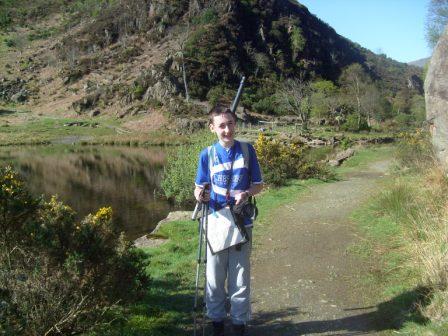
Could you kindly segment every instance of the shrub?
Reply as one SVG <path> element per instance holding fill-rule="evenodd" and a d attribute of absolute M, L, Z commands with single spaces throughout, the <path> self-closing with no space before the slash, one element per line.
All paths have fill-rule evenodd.
<path fill-rule="evenodd" d="M 264 114 L 282 114 L 280 111 L 278 102 L 277 101 L 275 95 L 271 95 L 261 99 L 253 103 L 252 106 L 257 112 Z"/>
<path fill-rule="evenodd" d="M 180 146 L 175 153 L 169 155 L 164 171 L 162 179 L 161 186 L 166 197 L 178 204 L 188 204 L 194 201 L 193 193 L 195 176 L 198 164 L 199 153 L 204 148 L 212 144 L 215 139 L 214 135 L 208 131 L 202 131 L 195 135 L 191 143 L 187 145 Z"/>
<path fill-rule="evenodd" d="M 257 156 L 263 172 L 263 178 L 266 183 L 278 186 L 284 185 L 289 178 L 310 178 L 312 177 L 326 179 L 332 175 L 323 164 L 316 163 L 305 159 L 305 148 L 292 144 L 286 145 L 280 142 L 273 140 L 268 140 L 261 132 L 255 144 Z"/>
<path fill-rule="evenodd" d="M 434 155 L 429 133 L 422 129 L 416 129 L 415 131 L 403 132 L 399 134 L 400 141 L 398 145 L 397 156 L 398 161 L 401 166 L 423 171 L 429 166 L 434 165 Z"/>
<path fill-rule="evenodd" d="M 215 9 L 211 8 L 206 8 L 208 9 L 203 10 L 201 14 L 192 18 L 192 23 L 199 25 L 213 24 L 218 22 L 218 14 Z"/>
<path fill-rule="evenodd" d="M 403 128 L 404 128 L 410 125 L 415 122 L 415 116 L 407 114 L 402 114 L 404 113 L 397 115 L 394 119 L 394 120 L 398 127 Z"/>
<path fill-rule="evenodd" d="M 359 116 L 355 114 L 351 114 L 349 115 L 348 115 L 344 123 L 341 127 L 342 130 L 347 131 L 357 132 L 365 130 L 370 130 L 370 128 L 367 123 L 367 121 L 365 117 L 361 117 L 359 121 Z"/>
<path fill-rule="evenodd" d="M 222 101 L 222 100 L 226 101 L 231 101 L 234 94 L 233 90 L 231 90 L 221 85 L 219 85 L 210 89 L 207 94 L 206 97 L 209 102 L 210 106 L 213 106 L 219 102 L 217 101 Z"/>
<path fill-rule="evenodd" d="M 0 168 L 0 211 L 2 215 L 0 219 L 0 299 L 2 306 L 0 313 L 0 333 L 34 335 L 55 335 L 84 332 L 108 321 L 104 313 L 109 310 L 119 301 L 128 301 L 140 295 L 148 280 L 144 272 L 146 265 L 146 256 L 135 248 L 112 226 L 112 209 L 104 208 L 78 222 L 72 209 L 60 202 L 54 197 L 48 202 L 30 196 L 22 180 L 10 167 Z"/>

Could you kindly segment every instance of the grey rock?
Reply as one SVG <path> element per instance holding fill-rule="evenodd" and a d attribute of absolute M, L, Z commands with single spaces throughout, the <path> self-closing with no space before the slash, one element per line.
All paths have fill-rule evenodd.
<path fill-rule="evenodd" d="M 437 156 L 444 168 L 448 170 L 448 56 L 448 26 L 438 42 L 434 50 L 429 67 L 425 82 L 425 95 L 427 120 L 430 125 L 430 129 L 432 136 L 433 145 Z"/>
<path fill-rule="evenodd" d="M 307 144 L 308 146 L 313 147 L 317 147 L 326 146 L 327 144 L 327 142 L 323 140 L 319 139 L 313 139 L 307 142 Z"/>
<path fill-rule="evenodd" d="M 21 103 L 27 101 L 29 97 L 29 92 L 25 89 L 21 89 L 20 91 L 12 95 L 10 99 L 13 102 L 17 103 Z"/>
<path fill-rule="evenodd" d="M 355 150 L 351 148 L 348 149 L 341 152 L 337 153 L 334 159 L 328 161 L 329 165 L 333 166 L 337 166 L 341 165 L 344 161 L 355 154 Z"/>
<path fill-rule="evenodd" d="M 151 237 L 151 235 L 146 235 L 136 239 L 134 242 L 134 246 L 140 248 L 146 248 L 159 246 L 167 242 L 167 239 L 165 239 L 157 237 Z"/>
<path fill-rule="evenodd" d="M 176 132 L 181 134 L 190 133 L 197 131 L 206 127 L 207 124 L 207 120 L 203 119 L 196 119 L 180 118 L 176 118 L 175 121 L 175 126 Z"/>
<path fill-rule="evenodd" d="M 423 84 L 421 79 L 416 75 L 413 75 L 409 78 L 408 79 L 407 84 L 408 88 L 412 89 L 416 91 L 420 94 L 423 94 Z"/>
<path fill-rule="evenodd" d="M 29 92 L 25 87 L 26 82 L 22 78 L 10 79 L 2 78 L 0 82 L 0 100 L 8 102 L 14 102 L 18 103 L 23 102 L 27 100 L 29 96 Z"/>
<path fill-rule="evenodd" d="M 90 112 L 89 116 L 90 114 L 90 117 L 95 117 L 99 115 L 100 114 L 100 110 L 96 109 L 97 110 L 92 110 L 94 111 Z"/>
<path fill-rule="evenodd" d="M 72 103 L 72 106 L 75 111 L 79 114 L 88 110 L 89 110 L 95 106 L 98 101 L 100 97 L 100 93 L 94 93 L 92 94 L 86 95 L 86 96 Z"/>
<path fill-rule="evenodd" d="M 192 211 L 175 211 L 169 213 L 167 217 L 159 222 L 154 230 L 149 234 L 138 238 L 134 241 L 134 245 L 140 248 L 151 247 L 155 247 L 163 244 L 168 241 L 168 240 L 155 235 L 160 228 L 162 226 L 167 223 L 174 221 L 183 220 L 191 220 Z"/>

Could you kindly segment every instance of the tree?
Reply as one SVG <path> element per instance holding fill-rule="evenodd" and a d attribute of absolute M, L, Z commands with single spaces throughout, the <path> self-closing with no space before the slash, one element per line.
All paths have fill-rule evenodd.
<path fill-rule="evenodd" d="M 405 88 L 401 90 L 397 92 L 397 93 L 393 99 L 393 108 L 394 112 L 396 115 L 401 114 L 409 114 L 411 105 L 412 93 L 408 88 Z"/>
<path fill-rule="evenodd" d="M 433 49 L 443 32 L 448 23 L 448 0 L 431 0 L 429 4 L 427 16 L 425 25 L 426 33 L 426 37 L 428 44 Z"/>
<path fill-rule="evenodd" d="M 286 80 L 282 85 L 280 90 L 276 94 L 277 101 L 280 106 L 280 108 L 289 113 L 298 115 L 302 123 L 302 128 L 307 129 L 310 114 L 311 110 L 310 97 L 310 87 L 309 83 L 304 80 L 303 75 L 301 75 L 297 78 L 291 79 Z"/>
<path fill-rule="evenodd" d="M 184 83 L 185 97 L 186 101 L 188 102 L 190 97 L 189 94 L 187 77 L 185 59 L 184 55 L 185 45 L 188 39 L 189 33 L 189 24 L 188 26 L 185 34 L 181 35 L 179 39 L 178 40 L 178 50 L 175 54 L 175 57 L 179 58 L 181 63 L 182 73 L 183 85 Z"/>
<path fill-rule="evenodd" d="M 416 121 L 422 123 L 425 121 L 426 117 L 425 99 L 424 96 L 420 95 L 414 95 L 411 100 L 411 104 L 410 111 L 411 115 L 413 115 Z"/>
<path fill-rule="evenodd" d="M 319 80 L 311 83 L 311 113 L 314 117 L 321 118 L 335 116 L 337 108 L 340 104 L 338 97 L 338 90 L 334 83 L 330 81 L 326 80 Z"/>
<path fill-rule="evenodd" d="M 385 114 L 384 108 L 383 99 L 381 94 L 377 87 L 373 84 L 367 84 L 363 95 L 361 98 L 361 103 L 365 116 L 367 120 L 367 125 L 371 128 L 371 119 L 381 120 L 381 116 Z"/>
<path fill-rule="evenodd" d="M 350 104 L 353 99 L 355 100 L 355 111 L 357 115 L 357 122 L 359 127 L 360 127 L 363 116 L 367 117 L 362 105 L 362 97 L 366 94 L 368 86 L 371 82 L 371 81 L 367 74 L 359 63 L 354 63 L 344 69 L 339 79 L 340 84 L 345 91 Z"/>

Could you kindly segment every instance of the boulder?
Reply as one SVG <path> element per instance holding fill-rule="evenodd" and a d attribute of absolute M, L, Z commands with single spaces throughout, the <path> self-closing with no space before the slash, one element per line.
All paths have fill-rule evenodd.
<path fill-rule="evenodd" d="M 85 96 L 82 98 L 72 103 L 72 106 L 75 111 L 79 114 L 80 114 L 96 106 L 96 104 L 101 96 L 100 93 L 96 92 Z"/>
<path fill-rule="evenodd" d="M 347 149 L 347 150 L 337 153 L 335 158 L 331 160 L 328 161 L 329 165 L 333 166 L 337 166 L 341 165 L 344 161 L 355 154 L 355 151 L 351 148 Z"/>
<path fill-rule="evenodd" d="M 435 48 L 430 62 L 428 71 L 425 82 L 425 95 L 427 119 L 430 126 L 430 130 L 432 135 L 432 141 L 437 156 L 445 169 L 448 170 L 448 57 L 448 27 L 447 27 L 438 42 Z"/>
<path fill-rule="evenodd" d="M 0 83 L 0 100 L 7 102 L 13 102 L 18 103 L 23 102 L 27 100 L 29 96 L 29 92 L 25 87 L 26 82 L 23 79 L 19 78 L 9 80 L 5 78 L 1 78 Z"/>
<path fill-rule="evenodd" d="M 95 117 L 99 115 L 100 115 L 100 110 L 97 109 L 92 111 L 91 112 L 89 115 L 91 117 Z"/>
<path fill-rule="evenodd" d="M 21 89 L 20 91 L 12 95 L 10 99 L 13 102 L 18 103 L 22 103 L 28 100 L 29 96 L 29 92 L 25 89 Z"/>
<path fill-rule="evenodd" d="M 155 247 L 161 245 L 167 241 L 168 240 L 163 238 L 157 237 L 153 237 L 150 235 L 146 235 L 136 239 L 134 242 L 134 246 L 138 248 L 142 248 Z"/>
<path fill-rule="evenodd" d="M 139 248 L 148 247 L 153 247 L 158 246 L 166 242 L 168 240 L 161 237 L 156 234 L 160 227 L 165 224 L 169 222 L 180 220 L 191 220 L 192 211 L 175 211 L 169 213 L 167 217 L 159 222 L 153 231 L 149 234 L 138 238 L 134 241 L 134 245 Z"/>
<path fill-rule="evenodd" d="M 180 85 L 174 76 L 170 75 L 169 68 L 171 64 L 168 59 L 164 64 L 155 64 L 149 69 L 145 71 L 140 75 L 135 84 L 145 89 L 145 92 L 142 98 L 145 101 L 152 99 L 163 102 L 167 99 L 178 95 L 180 91 Z"/>

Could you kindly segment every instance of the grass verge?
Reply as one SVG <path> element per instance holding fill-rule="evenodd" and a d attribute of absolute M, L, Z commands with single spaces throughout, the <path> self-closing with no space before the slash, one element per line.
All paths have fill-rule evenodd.
<path fill-rule="evenodd" d="M 423 170 L 420 161 L 420 167 L 397 165 L 395 173 L 383 181 L 382 191 L 353 214 L 353 218 L 358 222 L 365 239 L 353 249 L 361 256 L 370 267 L 370 272 L 364 280 L 376 291 L 375 296 L 381 300 L 377 311 L 378 326 L 388 335 L 448 335 L 448 323 L 446 315 L 448 305 L 447 294 L 447 271 L 446 267 L 447 253 L 447 181 L 445 174 L 435 165 L 426 163 Z M 414 154 L 418 151 L 409 148 Z M 428 161 L 427 152 L 424 160 Z M 391 152 L 392 157 L 396 154 Z"/>

